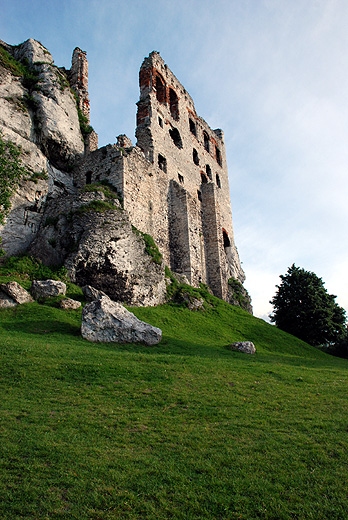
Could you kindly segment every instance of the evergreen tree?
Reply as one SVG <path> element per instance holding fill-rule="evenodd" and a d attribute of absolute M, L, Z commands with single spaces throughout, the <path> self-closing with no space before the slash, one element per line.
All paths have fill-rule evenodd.
<path fill-rule="evenodd" d="M 340 341 L 346 335 L 346 313 L 335 301 L 336 296 L 330 295 L 325 288 L 322 280 L 313 273 L 298 267 L 293 264 L 288 270 L 286 274 L 280 276 L 282 282 L 277 288 L 276 294 L 270 302 L 274 308 L 273 312 L 270 316 L 271 321 L 275 323 L 277 327 L 296 336 L 314 346 L 325 345 L 331 345 Z"/>

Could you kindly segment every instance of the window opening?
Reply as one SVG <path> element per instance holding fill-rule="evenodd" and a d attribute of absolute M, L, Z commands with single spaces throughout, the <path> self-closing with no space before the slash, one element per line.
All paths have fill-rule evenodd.
<path fill-rule="evenodd" d="M 175 145 L 176 146 L 180 149 L 184 148 L 183 147 L 182 141 L 181 138 L 179 131 L 175 128 L 173 128 L 169 130 L 169 133 Z"/>
<path fill-rule="evenodd" d="M 172 89 L 170 87 L 169 92 L 169 98 L 170 112 L 172 116 L 175 120 L 179 120 L 179 113 L 178 98 L 176 92 Z"/>
<path fill-rule="evenodd" d="M 198 190 L 197 189 L 197 193 L 198 199 L 201 203 L 202 201 L 202 195 L 200 191 Z"/>
<path fill-rule="evenodd" d="M 204 184 L 208 182 L 207 176 L 202 172 L 201 173 L 201 180 L 202 184 Z"/>
<path fill-rule="evenodd" d="M 220 149 L 217 146 L 216 149 L 216 159 L 219 165 L 222 166 L 222 162 Z"/>
<path fill-rule="evenodd" d="M 210 152 L 210 140 L 208 135 L 207 132 L 204 131 L 203 133 L 204 141 L 204 147 L 207 152 Z"/>
<path fill-rule="evenodd" d="M 91 184 L 92 180 L 92 171 L 88 171 L 86 174 L 86 184 Z"/>
<path fill-rule="evenodd" d="M 163 155 L 159 154 L 158 155 L 158 165 L 160 169 L 166 173 L 167 171 L 167 163 L 166 159 Z"/>
<path fill-rule="evenodd" d="M 159 115 L 158 118 L 158 122 L 161 128 L 163 128 L 163 121 L 161 117 Z"/>
<path fill-rule="evenodd" d="M 190 117 L 189 120 L 189 125 L 191 133 L 197 137 L 196 125 L 192 119 Z"/>
<path fill-rule="evenodd" d="M 216 174 L 216 183 L 219 188 L 221 188 L 221 183 L 220 178 L 218 174 Z"/>
<path fill-rule="evenodd" d="M 161 103 L 165 103 L 166 101 L 165 85 L 164 81 L 161 77 L 161 76 L 157 74 L 156 77 L 156 96 L 157 100 Z"/>
<path fill-rule="evenodd" d="M 193 160 L 194 164 L 199 165 L 199 158 L 198 153 L 196 149 L 193 149 Z"/>
<path fill-rule="evenodd" d="M 180 183 L 183 184 L 184 184 L 184 178 L 179 172 L 178 174 L 178 178 Z"/>
<path fill-rule="evenodd" d="M 206 173 L 209 179 L 212 180 L 212 172 L 210 167 L 207 163 L 206 168 Z"/>
<path fill-rule="evenodd" d="M 231 245 L 230 240 L 227 233 L 225 229 L 222 229 L 223 235 L 223 240 L 224 248 L 230 247 Z"/>

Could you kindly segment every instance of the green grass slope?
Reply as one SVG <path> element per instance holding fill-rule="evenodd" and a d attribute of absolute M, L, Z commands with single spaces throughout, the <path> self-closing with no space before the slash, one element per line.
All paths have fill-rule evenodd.
<path fill-rule="evenodd" d="M 347 361 L 327 355 L 222 301 L 211 299 L 214 304 L 205 311 L 193 312 L 175 305 L 133 309 L 136 316 L 163 329 L 163 341 L 155 347 L 89 343 L 80 337 L 81 311 L 62 311 L 49 302 L 28 304 L 0 312 L 0 433 L 0 519 L 76 519 L 80 520 L 143 519 L 246 519 L 293 519 L 347 519 L 348 366 Z M 228 350 L 228 344 L 239 340 L 252 340 L 258 349 L 255 357 Z"/>

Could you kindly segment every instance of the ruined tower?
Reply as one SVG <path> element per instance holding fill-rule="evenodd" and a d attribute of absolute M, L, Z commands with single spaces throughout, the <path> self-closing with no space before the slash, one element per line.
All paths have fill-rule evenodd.
<path fill-rule="evenodd" d="M 227 279 L 232 276 L 244 282 L 244 275 L 234 243 L 229 186 L 223 133 L 220 129 L 212 130 L 204 120 L 197 115 L 192 98 L 170 70 L 157 52 L 153 52 L 144 61 L 140 70 L 140 99 L 138 104 L 136 136 L 138 145 L 143 151 L 147 159 L 154 165 L 155 173 L 154 184 L 166 179 L 167 190 L 161 193 L 161 202 L 156 204 L 158 212 L 167 199 L 167 220 L 162 217 L 163 225 L 167 226 L 170 265 L 174 271 L 184 274 L 193 285 L 203 282 L 208 284 L 217 296 L 225 298 L 227 290 Z"/>
<path fill-rule="evenodd" d="M 79 172 L 77 184 L 107 180 L 116 188 L 133 225 L 142 232 L 150 234 L 156 242 L 166 263 L 174 272 L 185 275 L 191 285 L 207 284 L 217 297 L 228 299 L 228 278 L 233 277 L 243 282 L 245 278 L 234 242 L 228 175 L 223 134 L 222 130 L 212 130 L 204 120 L 197 115 L 192 98 L 170 70 L 157 52 L 152 52 L 144 61 L 140 70 L 140 99 L 138 103 L 136 136 L 138 145 L 134 147 L 126 136 L 119 136 L 117 145 L 109 145 L 89 154 Z"/>

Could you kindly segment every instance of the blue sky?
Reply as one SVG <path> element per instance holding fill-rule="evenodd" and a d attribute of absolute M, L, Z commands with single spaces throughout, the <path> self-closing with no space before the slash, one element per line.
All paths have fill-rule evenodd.
<path fill-rule="evenodd" d="M 252 297 L 255 315 L 265 318 L 272 309 L 269 301 L 275 293 L 280 276 L 293 263 L 320 276 L 329 292 L 337 296 L 337 303 L 348 311 L 348 246 L 347 239 L 348 207 L 348 107 L 347 103 L 348 83 L 348 2 L 343 0 L 151 0 L 44 0 L 0 0 L 0 39 L 15 45 L 31 37 L 41 41 L 52 54 L 56 65 L 69 68 L 73 49 L 78 46 L 87 52 L 89 63 L 89 87 L 91 102 L 91 123 L 99 135 L 100 146 L 115 141 L 117 134 L 126 133 L 134 142 L 136 103 L 138 99 L 138 72 L 143 58 L 156 49 L 194 99 L 197 112 L 211 127 L 224 129 L 229 172 L 235 239 L 247 278 L 245 285 Z"/>

